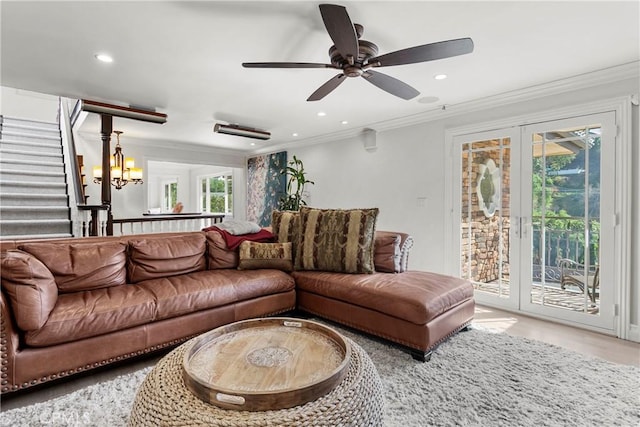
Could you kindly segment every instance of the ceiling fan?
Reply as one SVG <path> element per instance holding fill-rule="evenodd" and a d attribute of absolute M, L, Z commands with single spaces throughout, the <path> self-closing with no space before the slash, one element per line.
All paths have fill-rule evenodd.
<path fill-rule="evenodd" d="M 331 64 L 292 62 L 250 62 L 241 64 L 246 68 L 333 68 L 343 71 L 317 89 L 306 101 L 314 101 L 320 100 L 337 88 L 347 77 L 362 77 L 370 83 L 391 94 L 406 100 L 416 97 L 419 93 L 415 88 L 391 76 L 371 70 L 372 68 L 417 63 L 446 58 L 471 53 L 474 47 L 473 42 L 470 38 L 455 39 L 422 45 L 404 49 L 378 56 L 378 48 L 374 43 L 360 39 L 364 30 L 363 26 L 359 24 L 353 24 L 344 6 L 328 4 L 319 5 L 324 24 L 334 44 L 329 50 Z"/>

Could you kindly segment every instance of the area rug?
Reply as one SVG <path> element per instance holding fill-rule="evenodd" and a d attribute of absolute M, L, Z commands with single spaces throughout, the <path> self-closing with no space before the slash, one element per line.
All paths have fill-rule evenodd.
<path fill-rule="evenodd" d="M 416 362 L 407 354 L 389 345 L 331 325 L 354 340 L 367 351 L 379 372 L 385 390 L 386 404 L 385 426 L 484 426 L 640 426 L 640 368 L 614 364 L 547 344 L 475 327 L 454 336 L 436 349 L 429 363 Z M 138 386 L 151 368 L 145 369 L 88 387 L 49 401 L 0 413 L 0 426 L 124 426 Z"/>

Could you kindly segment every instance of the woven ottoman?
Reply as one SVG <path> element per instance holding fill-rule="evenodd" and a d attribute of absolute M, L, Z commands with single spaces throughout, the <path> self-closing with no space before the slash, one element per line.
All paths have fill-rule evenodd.
<path fill-rule="evenodd" d="M 365 351 L 350 339 L 345 338 L 351 346 L 351 362 L 345 378 L 336 388 L 324 396 L 300 406 L 278 410 L 254 412 L 223 409 L 200 400 L 185 386 L 182 375 L 182 365 L 184 356 L 196 339 L 191 340 L 177 348 L 160 360 L 144 380 L 137 392 L 128 423 L 131 427 L 146 426 L 218 426 L 241 427 L 266 426 L 280 427 L 307 426 L 383 426 L 384 401 L 381 382 L 374 365 Z"/>

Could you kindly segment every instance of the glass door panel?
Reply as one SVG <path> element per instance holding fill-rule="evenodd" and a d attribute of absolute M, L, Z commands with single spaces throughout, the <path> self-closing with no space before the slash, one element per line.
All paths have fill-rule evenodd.
<path fill-rule="evenodd" d="M 603 238 L 610 240 L 613 233 L 601 220 L 606 212 L 612 208 L 612 196 L 605 191 L 601 178 L 602 165 L 606 164 L 607 156 L 602 148 L 611 142 L 606 117 L 599 117 L 603 121 L 591 121 L 594 117 L 583 117 L 528 127 L 523 139 L 530 143 L 530 184 L 531 194 L 529 212 L 530 238 L 523 241 L 529 256 L 530 269 L 524 279 L 523 309 L 597 326 L 606 327 L 612 323 L 612 295 L 604 297 L 600 269 L 604 262 L 601 242 Z"/>
<path fill-rule="evenodd" d="M 511 182 L 512 137 L 503 135 L 483 138 L 481 134 L 467 136 L 472 140 L 461 144 L 461 155 L 460 171 L 461 181 L 460 204 L 460 235 L 461 277 L 468 279 L 474 284 L 477 300 L 509 307 L 517 305 L 518 290 L 511 279 L 514 268 L 512 258 L 512 247 L 511 242 L 513 230 L 511 223 L 512 207 Z"/>

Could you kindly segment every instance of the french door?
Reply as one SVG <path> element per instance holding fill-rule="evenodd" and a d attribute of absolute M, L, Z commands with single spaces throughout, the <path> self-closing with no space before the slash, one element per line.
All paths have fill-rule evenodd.
<path fill-rule="evenodd" d="M 473 281 L 477 302 L 610 331 L 614 328 L 614 222 L 605 220 L 614 217 L 615 116 L 613 112 L 571 118 L 472 134 L 455 136 L 454 143 L 459 160 L 459 195 L 453 206 L 459 214 L 460 275 Z"/>

